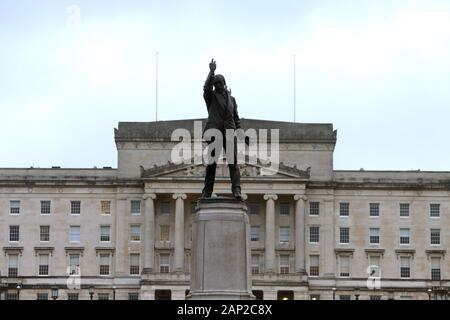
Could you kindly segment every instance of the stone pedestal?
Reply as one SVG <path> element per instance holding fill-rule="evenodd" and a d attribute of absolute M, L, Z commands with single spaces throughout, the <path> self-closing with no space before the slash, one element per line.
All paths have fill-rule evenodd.
<path fill-rule="evenodd" d="M 191 251 L 191 286 L 190 295 L 186 298 L 194 300 L 224 300 L 228 299 L 239 300 L 253 299 L 250 268 L 251 259 L 250 252 L 250 227 L 245 203 L 231 198 L 219 198 L 200 199 L 197 205 L 196 213 L 193 219 L 192 230 L 193 235 Z"/>

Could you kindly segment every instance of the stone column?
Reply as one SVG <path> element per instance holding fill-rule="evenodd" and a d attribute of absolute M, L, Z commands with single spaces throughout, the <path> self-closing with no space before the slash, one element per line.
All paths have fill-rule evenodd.
<path fill-rule="evenodd" d="M 294 200 L 296 201 L 295 214 L 295 273 L 306 274 L 305 261 L 305 205 L 307 198 L 305 195 L 294 195 Z"/>
<path fill-rule="evenodd" d="M 275 262 L 275 205 L 274 201 L 278 199 L 278 196 L 274 194 L 267 194 L 263 197 L 266 202 L 266 210 L 265 233 L 265 273 L 273 273 L 276 271 Z"/>
<path fill-rule="evenodd" d="M 186 194 L 182 194 L 176 193 L 178 194 L 173 194 L 173 199 L 177 200 L 176 201 L 175 214 L 175 243 L 174 262 L 175 272 L 179 273 L 184 272 L 184 212 L 184 201 L 187 197 Z"/>
<path fill-rule="evenodd" d="M 146 194 L 143 198 L 145 202 L 144 221 L 144 262 L 143 273 L 152 273 L 154 266 L 154 257 L 155 221 L 155 208 L 154 201 L 156 198 L 156 194 Z"/>
<path fill-rule="evenodd" d="M 324 270 L 324 277 L 331 278 L 335 277 L 335 270 L 336 262 L 334 248 L 335 250 L 335 242 L 334 209 L 334 199 L 325 199 L 325 206 L 323 224 L 323 231 L 320 232 L 323 239 L 320 240 L 320 244 L 322 253 Z"/>
<path fill-rule="evenodd" d="M 116 224 L 115 235 L 115 245 L 116 249 L 115 256 L 115 268 L 111 268 L 116 272 L 113 272 L 117 275 L 123 274 L 127 271 L 125 264 L 126 259 L 122 258 L 126 256 L 126 252 L 125 248 L 128 243 L 127 232 L 126 218 L 128 211 L 128 199 L 122 196 L 118 196 L 116 203 L 116 211 L 115 220 Z"/>

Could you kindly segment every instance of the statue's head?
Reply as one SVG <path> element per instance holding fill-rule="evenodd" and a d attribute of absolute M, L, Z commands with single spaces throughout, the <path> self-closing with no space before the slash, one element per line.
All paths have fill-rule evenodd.
<path fill-rule="evenodd" d="M 225 89 L 226 84 L 224 76 L 220 74 L 218 74 L 214 76 L 214 85 L 215 89 L 217 92 L 222 93 Z"/>

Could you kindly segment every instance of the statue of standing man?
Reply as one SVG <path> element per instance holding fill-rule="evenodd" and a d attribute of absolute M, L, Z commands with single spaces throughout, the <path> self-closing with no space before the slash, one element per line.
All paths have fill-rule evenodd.
<path fill-rule="evenodd" d="M 240 128 L 240 121 L 237 110 L 236 100 L 227 89 L 224 76 L 219 74 L 215 75 L 216 63 L 213 58 L 208 66 L 210 70 L 203 89 L 203 95 L 208 111 L 208 118 L 203 133 L 209 129 L 216 129 L 220 131 L 222 138 L 224 151 L 226 149 L 226 130 L 229 129 L 235 130 Z M 240 174 L 236 156 L 237 152 L 236 144 L 233 142 L 234 152 L 226 152 L 234 156 L 233 162 L 228 159 L 228 164 L 231 182 L 232 186 L 231 190 L 235 199 L 242 200 L 240 182 Z M 206 170 L 205 182 L 202 194 L 202 198 L 210 198 L 213 191 L 217 164 L 215 160 L 208 164 Z M 203 136 L 208 143 L 209 149 L 215 137 L 211 138 Z M 208 150 L 208 154 L 215 158 L 215 150 Z"/>

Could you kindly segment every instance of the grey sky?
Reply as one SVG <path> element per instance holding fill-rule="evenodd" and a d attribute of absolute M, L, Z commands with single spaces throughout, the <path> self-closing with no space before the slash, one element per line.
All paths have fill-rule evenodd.
<path fill-rule="evenodd" d="M 333 123 L 338 132 L 335 159 L 335 169 L 426 170 L 450 170 L 449 124 L 450 108 L 450 1 L 343 1 L 136 1 L 64 1 L 0 0 L 0 167 L 53 166 L 72 167 L 117 166 L 113 130 L 119 121 L 155 121 L 155 52 L 159 51 L 159 120 L 183 119 L 205 117 L 206 111 L 202 97 L 202 87 L 212 56 L 217 60 L 217 72 L 224 74 L 237 100 L 241 117 L 286 121 L 293 121 L 293 55 L 296 55 L 297 95 L 297 122 Z M 79 26 L 71 7 L 80 8 Z"/>

